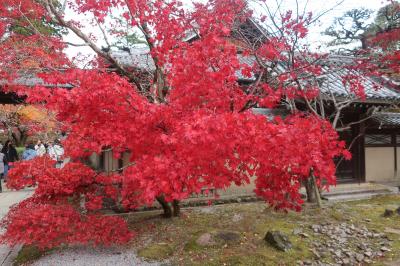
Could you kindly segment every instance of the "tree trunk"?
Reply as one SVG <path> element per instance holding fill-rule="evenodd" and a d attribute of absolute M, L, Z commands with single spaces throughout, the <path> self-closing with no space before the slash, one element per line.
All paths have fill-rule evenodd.
<path fill-rule="evenodd" d="M 307 202 L 312 203 L 317 203 L 318 207 L 321 208 L 322 206 L 322 202 L 320 192 L 317 184 L 316 179 L 314 175 L 313 170 L 310 171 L 310 175 L 309 177 L 304 183 L 306 190 L 307 198 Z"/>
<path fill-rule="evenodd" d="M 179 217 L 180 215 L 180 202 L 178 200 L 174 200 L 173 203 L 173 216 L 175 217 Z"/>
<path fill-rule="evenodd" d="M 316 202 L 319 208 L 323 207 L 322 206 L 322 203 L 319 189 L 317 185 L 316 179 L 312 171 L 311 173 L 311 178 L 313 185 L 314 189 L 314 193 L 316 200 Z"/>
<path fill-rule="evenodd" d="M 26 142 L 28 137 L 27 130 L 19 128 L 17 128 L 17 133 L 12 131 L 11 130 L 11 135 L 16 147 L 21 147 L 25 146 Z"/>
<path fill-rule="evenodd" d="M 316 198 L 315 190 L 315 186 L 313 181 L 312 178 L 308 178 L 305 182 L 304 180 L 304 185 L 306 190 L 307 198 L 307 202 L 312 203 L 316 203 L 317 199 Z"/>
<path fill-rule="evenodd" d="M 361 48 L 364 50 L 368 48 L 368 44 L 367 37 L 365 35 L 361 35 L 360 39 L 361 43 Z"/>
<path fill-rule="evenodd" d="M 160 197 L 156 197 L 157 201 L 159 202 L 163 209 L 164 213 L 165 214 L 163 214 L 165 218 L 171 218 L 173 214 L 172 211 L 172 209 L 169 203 L 165 201 L 164 197 L 162 196 L 158 196 Z"/>

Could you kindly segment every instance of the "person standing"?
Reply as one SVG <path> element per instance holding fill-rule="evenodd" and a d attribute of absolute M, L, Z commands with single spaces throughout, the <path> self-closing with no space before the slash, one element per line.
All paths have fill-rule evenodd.
<path fill-rule="evenodd" d="M 2 192 L 2 188 L 1 179 L 3 179 L 4 175 L 5 165 L 5 159 L 6 161 L 4 153 L 0 152 L 0 193 Z"/>
<path fill-rule="evenodd" d="M 58 163 L 56 163 L 56 168 L 62 168 L 64 160 L 63 161 L 64 149 L 59 140 L 55 140 L 54 143 L 55 144 L 50 144 L 48 148 L 48 153 L 51 158 Z"/>
<path fill-rule="evenodd" d="M 37 155 L 37 153 L 33 144 L 28 144 L 30 145 L 27 145 L 25 150 L 24 151 L 22 155 L 22 160 L 30 160 L 36 157 Z"/>
<path fill-rule="evenodd" d="M 37 156 L 41 157 L 46 154 L 46 149 L 45 145 L 40 141 L 42 140 L 38 140 L 37 144 L 35 146 L 35 150 L 37 154 Z"/>
<path fill-rule="evenodd" d="M 16 150 L 14 146 L 10 140 L 7 140 L 1 152 L 5 155 L 5 159 L 6 159 L 4 166 L 4 182 L 7 182 L 7 175 L 9 170 L 14 162 L 19 160 L 17 151 Z"/>

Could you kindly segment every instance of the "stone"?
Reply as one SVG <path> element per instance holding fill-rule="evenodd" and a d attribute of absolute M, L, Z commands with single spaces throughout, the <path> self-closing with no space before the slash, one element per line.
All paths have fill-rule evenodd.
<path fill-rule="evenodd" d="M 363 250 L 363 251 L 367 249 L 368 247 L 365 243 L 361 243 L 356 246 L 361 250 Z"/>
<path fill-rule="evenodd" d="M 301 233 L 298 235 L 304 238 L 309 238 L 309 235 L 306 233 L 302 233 L 304 232 Z"/>
<path fill-rule="evenodd" d="M 208 246 L 212 246 L 216 244 L 216 243 L 213 237 L 210 233 L 204 233 L 196 240 L 196 244 L 203 247 Z"/>
<path fill-rule="evenodd" d="M 292 244 L 289 239 L 283 232 L 279 231 L 268 231 L 264 239 L 265 241 L 278 250 L 286 252 L 292 248 Z"/>
<path fill-rule="evenodd" d="M 349 258 L 350 256 L 350 258 L 354 256 L 354 253 L 351 251 L 346 251 L 345 253 Z"/>
<path fill-rule="evenodd" d="M 383 217 L 390 217 L 394 215 L 394 211 L 389 209 L 386 209 L 384 213 L 383 212 Z"/>
<path fill-rule="evenodd" d="M 346 258 L 345 257 L 342 261 L 343 264 L 346 265 L 350 265 L 350 259 Z"/>
<path fill-rule="evenodd" d="M 315 225 L 311 225 L 311 229 L 316 233 L 317 233 L 321 230 L 321 226 L 319 225 L 313 224 Z"/>
<path fill-rule="evenodd" d="M 342 254 L 341 250 L 336 250 L 335 252 L 334 250 L 334 255 L 338 257 L 339 259 L 342 255 Z"/>
<path fill-rule="evenodd" d="M 304 263 L 302 264 L 307 265 L 312 265 L 312 261 L 308 260 L 302 262 Z"/>
<path fill-rule="evenodd" d="M 384 246 L 383 247 L 382 246 L 380 250 L 383 252 L 387 252 L 392 250 Z"/>
<path fill-rule="evenodd" d="M 300 228 L 296 228 L 293 230 L 293 234 L 296 235 L 300 235 L 298 234 L 302 233 L 302 229 Z"/>
<path fill-rule="evenodd" d="M 355 257 L 358 262 L 362 262 L 364 259 L 364 255 L 362 254 L 357 253 L 355 256 Z"/>
<path fill-rule="evenodd" d="M 320 260 L 321 256 L 316 250 L 312 249 L 311 251 L 318 260 L 319 258 Z"/>
<path fill-rule="evenodd" d="M 328 258 L 329 257 L 329 253 L 326 251 L 322 251 L 320 252 L 321 258 L 325 259 L 323 258 Z"/>
<path fill-rule="evenodd" d="M 373 255 L 371 251 L 368 251 L 364 253 L 365 256 L 369 258 L 371 258 Z"/>
<path fill-rule="evenodd" d="M 232 217 L 232 221 L 235 222 L 235 223 L 240 221 L 243 220 L 243 216 L 240 214 L 236 214 Z"/>

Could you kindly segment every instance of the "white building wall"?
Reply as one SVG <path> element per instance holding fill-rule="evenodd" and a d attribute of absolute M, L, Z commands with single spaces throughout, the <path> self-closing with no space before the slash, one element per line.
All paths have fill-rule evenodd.
<path fill-rule="evenodd" d="M 396 179 L 395 166 L 395 158 L 394 147 L 365 147 L 365 156 L 366 178 L 366 182 L 378 182 L 393 181 Z"/>

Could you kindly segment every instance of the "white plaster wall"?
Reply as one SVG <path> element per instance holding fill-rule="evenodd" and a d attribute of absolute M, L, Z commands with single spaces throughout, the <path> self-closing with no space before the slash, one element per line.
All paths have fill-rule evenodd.
<path fill-rule="evenodd" d="M 397 176 L 396 178 L 399 182 L 400 180 L 400 147 L 397 147 Z"/>
<path fill-rule="evenodd" d="M 365 157 L 366 177 L 366 181 L 370 182 L 393 181 L 396 178 L 394 168 L 395 170 L 394 151 L 394 147 L 365 147 Z"/>

